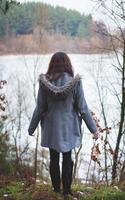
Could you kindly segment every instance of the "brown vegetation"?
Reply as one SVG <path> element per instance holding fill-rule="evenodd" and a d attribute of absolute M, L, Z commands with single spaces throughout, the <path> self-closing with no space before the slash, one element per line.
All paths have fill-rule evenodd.
<path fill-rule="evenodd" d="M 35 32 L 34 34 L 24 35 L 19 35 L 15 36 L 7 37 L 0 39 L 0 53 L 1 55 L 8 54 L 38 54 L 51 53 L 57 51 L 64 51 L 68 53 L 100 53 L 104 52 L 112 50 L 111 49 L 111 48 L 108 37 L 102 38 L 97 35 L 99 34 L 96 34 L 92 37 L 87 39 L 83 38 L 75 37 L 70 37 L 66 35 L 45 33 L 41 36 Z"/>

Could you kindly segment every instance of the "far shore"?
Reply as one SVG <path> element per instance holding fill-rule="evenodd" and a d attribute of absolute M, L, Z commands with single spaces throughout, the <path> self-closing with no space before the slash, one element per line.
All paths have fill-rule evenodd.
<path fill-rule="evenodd" d="M 52 35 L 45 35 L 41 38 L 37 38 L 32 34 L 28 34 L 30 35 L 20 35 L 9 37 L 0 38 L 0 54 L 1 56 L 8 55 L 31 55 L 35 54 L 39 55 L 43 54 L 51 54 L 54 52 L 59 51 L 63 51 L 69 54 L 94 54 L 109 53 L 113 52 L 110 44 L 108 40 L 104 40 L 97 37 L 87 38 L 69 37 L 65 35 L 58 35 L 60 34 Z"/>

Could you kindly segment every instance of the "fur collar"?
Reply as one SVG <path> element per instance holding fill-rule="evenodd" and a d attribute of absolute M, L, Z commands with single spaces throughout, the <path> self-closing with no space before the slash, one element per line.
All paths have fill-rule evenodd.
<path fill-rule="evenodd" d="M 81 78 L 79 74 L 78 74 L 70 80 L 64 84 L 65 85 L 59 87 L 57 86 L 56 86 L 49 81 L 44 74 L 41 74 L 39 77 L 39 81 L 41 86 L 45 89 L 48 94 L 56 99 L 63 99 L 67 97 L 68 95 L 73 89 L 76 83 L 80 81 Z"/>

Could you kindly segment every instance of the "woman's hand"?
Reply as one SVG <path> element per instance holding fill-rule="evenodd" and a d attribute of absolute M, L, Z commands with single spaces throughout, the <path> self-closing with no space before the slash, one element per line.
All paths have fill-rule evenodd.
<path fill-rule="evenodd" d="M 97 132 L 95 133 L 94 134 L 93 139 L 97 140 L 99 137 L 99 133 Z"/>
<path fill-rule="evenodd" d="M 30 136 L 34 136 L 34 133 L 32 133 L 28 132 L 28 133 Z"/>

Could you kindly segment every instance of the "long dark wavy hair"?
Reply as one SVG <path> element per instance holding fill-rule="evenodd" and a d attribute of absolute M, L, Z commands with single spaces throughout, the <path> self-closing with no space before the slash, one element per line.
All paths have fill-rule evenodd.
<path fill-rule="evenodd" d="M 65 72 L 69 73 L 73 78 L 74 74 L 74 73 L 72 65 L 70 59 L 66 53 L 62 52 L 56 52 L 52 57 L 50 61 L 48 69 L 46 75 L 54 78 L 51 79 L 56 79 L 64 72 Z"/>

